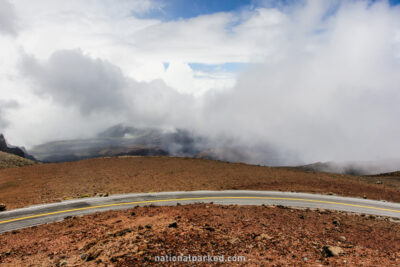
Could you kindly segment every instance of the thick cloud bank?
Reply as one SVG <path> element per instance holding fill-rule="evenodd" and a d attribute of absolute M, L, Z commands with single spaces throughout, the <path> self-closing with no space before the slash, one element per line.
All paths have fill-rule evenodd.
<path fill-rule="evenodd" d="M 17 33 L 18 28 L 17 23 L 17 18 L 14 7 L 11 3 L 6 0 L 0 0 L 0 33 L 12 35 L 16 35 Z"/>
<path fill-rule="evenodd" d="M 165 23 L 156 23 L 133 34 L 128 42 L 133 48 L 132 52 L 154 53 L 153 57 L 163 54 L 187 59 L 191 54 L 198 60 L 204 58 L 202 52 L 209 42 L 219 48 L 210 47 L 210 62 L 220 62 L 224 59 L 247 63 L 248 68 L 238 75 L 235 86 L 222 90 L 210 90 L 199 96 L 183 93 L 169 86 L 161 79 L 154 79 L 149 82 L 139 82 L 115 61 L 78 49 L 57 49 L 48 56 L 23 55 L 19 65 L 22 73 L 35 97 L 48 100 L 52 105 L 64 107 L 76 112 L 78 120 L 89 127 L 100 121 L 105 125 L 110 126 L 120 123 L 137 127 L 157 127 L 165 129 L 184 129 L 207 138 L 214 147 L 235 147 L 247 154 L 250 163 L 268 163 L 277 165 L 306 163 L 318 161 L 363 161 L 399 158 L 400 144 L 400 123 L 400 8 L 384 2 L 352 1 L 307 1 L 297 4 L 251 9 L 238 14 L 228 14 L 224 13 Z M 60 114 L 60 120 L 53 127 L 65 127 L 72 122 L 63 121 Z M 218 21 L 218 29 L 213 28 L 207 21 Z M 204 43 L 199 39 L 206 34 L 208 39 Z M 78 130 L 69 138 L 75 138 L 80 135 Z M 101 130 L 97 124 L 91 128 Z"/>
<path fill-rule="evenodd" d="M 39 64 L 34 57 L 25 56 L 22 65 L 23 73 L 28 76 L 32 76 L 37 84 L 36 93 L 51 96 L 53 100 L 63 105 L 76 105 L 83 115 L 98 111 L 118 112 L 123 105 L 123 97 L 121 92 L 125 86 L 125 80 L 120 69 L 107 62 L 98 59 L 96 60 L 84 56 L 81 51 L 57 51 L 51 56 L 46 64 Z"/>
<path fill-rule="evenodd" d="M 10 109 L 16 108 L 18 107 L 18 103 L 16 101 L 8 100 L 1 100 L 0 98 L 0 134 L 4 131 L 9 124 L 9 122 L 6 118 L 6 114 L 5 113 Z"/>

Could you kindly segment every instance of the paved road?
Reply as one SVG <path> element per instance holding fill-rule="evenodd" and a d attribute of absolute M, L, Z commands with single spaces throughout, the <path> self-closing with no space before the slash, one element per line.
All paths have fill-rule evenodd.
<path fill-rule="evenodd" d="M 169 192 L 138 194 L 131 194 L 115 195 L 107 197 L 98 197 L 64 201 L 57 203 L 42 205 L 2 212 L 0 212 L 0 233 L 13 230 L 62 220 L 68 216 L 84 215 L 96 212 L 131 208 L 138 205 L 175 205 L 178 203 L 185 204 L 202 202 L 203 203 L 213 202 L 219 204 L 258 205 L 264 204 L 269 205 L 281 205 L 293 207 L 302 207 L 328 209 L 393 217 L 400 219 L 400 203 L 394 203 L 354 198 L 300 193 L 265 191 L 203 191 L 181 192 Z"/>

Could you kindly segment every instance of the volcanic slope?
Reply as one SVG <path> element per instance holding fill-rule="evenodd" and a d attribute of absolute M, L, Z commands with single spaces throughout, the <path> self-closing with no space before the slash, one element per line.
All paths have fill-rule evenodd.
<path fill-rule="evenodd" d="M 304 192 L 359 197 L 396 202 L 400 202 L 400 181 L 392 180 L 388 183 L 376 183 L 381 177 L 364 177 L 334 174 L 310 172 L 287 168 L 277 168 L 249 165 L 238 163 L 230 163 L 201 159 L 162 157 L 124 157 L 117 157 L 90 159 L 74 162 L 43 164 L 0 170 L 0 203 L 6 204 L 8 209 L 24 207 L 34 204 L 57 202 L 65 199 L 86 197 L 106 193 L 111 194 L 141 192 L 182 191 L 205 190 L 235 190 L 239 189 Z"/>

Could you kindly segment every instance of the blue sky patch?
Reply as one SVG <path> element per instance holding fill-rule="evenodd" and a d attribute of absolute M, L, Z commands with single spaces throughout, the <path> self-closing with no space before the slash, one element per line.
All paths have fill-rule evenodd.
<path fill-rule="evenodd" d="M 242 9 L 261 5 L 261 1 L 249 0 L 168 0 L 159 2 L 163 5 L 161 9 L 153 10 L 145 14 L 139 15 L 139 17 L 145 18 L 149 18 L 160 19 L 164 21 L 177 20 L 182 19 L 186 19 L 194 17 L 201 15 L 211 14 L 221 12 L 232 12 L 239 11 Z"/>
<path fill-rule="evenodd" d="M 247 65 L 246 63 L 226 62 L 228 63 L 218 64 L 211 64 L 193 63 L 189 63 L 189 66 L 194 70 L 196 70 L 206 72 L 228 72 L 235 73 L 244 70 Z"/>
<path fill-rule="evenodd" d="M 271 8 L 273 7 L 278 8 L 298 3 L 304 3 L 303 0 L 296 1 L 282 0 L 155 0 L 160 4 L 161 8 L 151 10 L 144 14 L 133 14 L 139 18 L 143 18 L 158 19 L 163 21 L 167 21 L 192 18 L 201 15 L 213 14 L 220 12 L 237 12 L 246 9 L 253 9 L 259 7 L 267 7 Z M 387 0 L 393 6 L 400 4 L 400 0 Z M 333 10 L 328 11 L 327 16 L 331 15 L 336 11 L 334 6 Z M 372 3 L 381 0 L 368 0 Z"/>

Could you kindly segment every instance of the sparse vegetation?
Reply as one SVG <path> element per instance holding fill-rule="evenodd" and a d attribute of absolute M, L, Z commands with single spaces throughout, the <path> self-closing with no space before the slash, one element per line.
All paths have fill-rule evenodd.
<path fill-rule="evenodd" d="M 28 159 L 24 158 L 11 154 L 3 152 L 0 151 L 0 169 L 3 169 L 17 167 L 26 166 L 36 164 L 36 162 Z"/>

